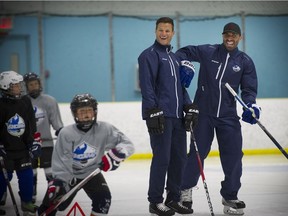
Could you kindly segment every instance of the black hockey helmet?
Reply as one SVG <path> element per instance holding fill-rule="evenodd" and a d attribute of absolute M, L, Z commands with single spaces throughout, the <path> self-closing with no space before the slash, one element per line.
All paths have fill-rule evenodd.
<path fill-rule="evenodd" d="M 96 121 L 97 117 L 97 113 L 98 103 L 96 99 L 90 94 L 88 93 L 84 93 L 86 94 L 78 94 L 74 96 L 70 105 L 70 108 L 75 121 L 77 126 L 80 130 L 87 131 L 89 130 Z M 87 106 L 93 108 L 95 116 L 94 117 L 94 118 L 88 121 L 79 121 L 79 119 L 77 117 L 77 110 L 82 107 L 87 107 Z"/>
<path fill-rule="evenodd" d="M 26 90 L 27 90 L 29 95 L 34 98 L 37 98 L 40 94 L 42 91 L 42 86 L 41 81 L 38 75 L 32 72 L 31 72 L 24 74 L 24 81 L 26 85 Z M 39 89 L 35 89 L 31 90 L 28 89 L 28 83 L 31 81 L 35 81 L 33 80 L 37 80 L 39 84 Z"/>

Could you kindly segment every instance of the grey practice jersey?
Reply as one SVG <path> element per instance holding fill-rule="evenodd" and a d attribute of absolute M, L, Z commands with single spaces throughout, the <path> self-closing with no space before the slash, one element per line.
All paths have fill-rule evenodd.
<path fill-rule="evenodd" d="M 93 171 L 100 166 L 104 153 L 112 148 L 116 148 L 119 152 L 123 153 L 128 157 L 134 153 L 134 146 L 130 140 L 120 131 L 112 125 L 106 122 L 97 121 L 87 133 L 78 129 L 75 124 L 64 127 L 59 133 L 52 157 L 52 168 L 53 178 L 60 179 L 68 183 L 73 177 L 82 179 L 89 175 Z"/>
<path fill-rule="evenodd" d="M 35 99 L 29 96 L 31 100 L 34 109 L 37 126 L 37 131 L 41 133 L 42 145 L 42 147 L 49 147 L 53 146 L 53 140 L 51 132 L 51 125 L 55 131 L 63 127 L 63 123 L 61 117 L 58 104 L 56 100 L 52 96 L 44 94 L 41 94 Z"/>

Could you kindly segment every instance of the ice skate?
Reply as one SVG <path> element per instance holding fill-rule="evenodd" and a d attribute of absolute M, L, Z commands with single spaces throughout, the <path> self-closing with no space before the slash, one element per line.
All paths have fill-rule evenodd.
<path fill-rule="evenodd" d="M 37 214 L 37 209 L 38 207 L 31 202 L 21 202 L 21 208 L 23 212 L 23 216 L 36 216 Z"/>
<path fill-rule="evenodd" d="M 223 206 L 224 204 L 224 208 L 223 210 L 224 214 L 231 215 L 243 215 L 244 213 L 243 209 L 246 207 L 246 206 L 244 202 L 237 199 L 238 200 L 225 200 L 223 197 L 222 202 Z"/>
<path fill-rule="evenodd" d="M 180 214 L 185 215 L 192 215 L 193 213 L 193 209 L 190 208 L 190 209 L 185 206 L 180 203 L 182 202 L 169 201 L 171 202 L 165 203 L 167 207 L 168 206 L 171 209 Z"/>
<path fill-rule="evenodd" d="M 193 202 L 192 199 L 192 189 L 194 188 L 191 188 L 183 190 L 181 192 L 180 202 L 181 202 L 183 206 L 187 207 L 189 209 L 193 208 L 192 207 Z"/>
<path fill-rule="evenodd" d="M 166 216 L 171 216 L 175 214 L 175 212 L 164 204 L 162 203 L 150 203 L 149 208 L 149 212 L 152 214 L 150 215 Z"/>

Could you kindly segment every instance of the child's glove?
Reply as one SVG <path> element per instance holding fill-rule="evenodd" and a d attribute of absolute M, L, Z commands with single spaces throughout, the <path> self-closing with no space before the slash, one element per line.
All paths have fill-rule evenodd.
<path fill-rule="evenodd" d="M 41 156 L 41 144 L 42 146 L 41 134 L 38 132 L 37 131 L 34 135 L 34 141 L 29 147 L 29 152 L 30 156 L 32 159 L 37 158 Z"/>
<path fill-rule="evenodd" d="M 126 154 L 118 152 L 114 147 L 114 149 L 110 149 L 102 158 L 101 169 L 106 172 L 109 171 L 115 170 L 120 166 L 120 162 L 121 162 L 125 159 L 125 155 Z"/>

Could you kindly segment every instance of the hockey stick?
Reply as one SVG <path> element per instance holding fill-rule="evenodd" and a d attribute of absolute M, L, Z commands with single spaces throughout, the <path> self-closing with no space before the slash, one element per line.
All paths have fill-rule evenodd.
<path fill-rule="evenodd" d="M 3 173 L 5 179 L 9 190 L 13 205 L 15 212 L 17 216 L 21 216 L 20 215 L 16 202 L 14 195 L 9 179 L 7 171 L 5 167 L 4 160 L 2 156 L 0 156 L 0 161 Z"/>
<path fill-rule="evenodd" d="M 244 103 L 233 89 L 227 82 L 225 85 L 230 92 L 243 107 L 245 110 L 249 110 L 252 114 L 252 115 L 256 121 L 256 122 L 259 126 L 266 134 L 278 148 L 283 154 L 288 160 L 288 155 L 284 149 L 282 147 L 271 134 L 262 124 L 259 120 L 255 115 L 254 111 L 250 110 L 248 106 Z"/>
<path fill-rule="evenodd" d="M 50 213 L 58 208 L 60 204 L 67 200 L 70 197 L 79 190 L 89 181 L 101 171 L 98 167 L 96 170 L 95 170 L 91 173 L 85 178 L 74 187 L 67 193 L 56 203 L 52 205 L 39 216 L 48 216 Z"/>
<path fill-rule="evenodd" d="M 205 190 L 208 203 L 209 208 L 210 210 L 211 216 L 214 216 L 213 208 L 212 204 L 208 190 L 208 186 L 207 185 L 206 180 L 203 169 L 202 163 L 200 157 L 200 156 L 197 145 L 194 134 L 192 127 L 192 123 L 190 126 L 191 137 L 191 141 L 194 145 L 198 162 L 200 172 L 202 179 L 203 185 Z"/>

